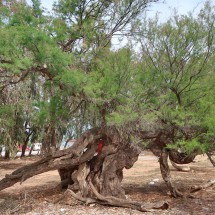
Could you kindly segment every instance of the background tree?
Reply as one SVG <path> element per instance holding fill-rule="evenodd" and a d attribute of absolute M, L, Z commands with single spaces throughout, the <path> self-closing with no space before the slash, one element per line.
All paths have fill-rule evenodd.
<path fill-rule="evenodd" d="M 213 72 L 214 68 L 213 62 L 214 58 L 214 6 L 206 3 L 205 8 L 195 17 L 190 14 L 186 16 L 178 16 L 177 14 L 171 18 L 165 23 L 159 23 L 158 18 L 154 20 L 149 20 L 142 25 L 142 37 L 138 39 L 141 45 L 142 59 L 138 61 L 137 70 L 134 83 L 139 83 L 133 88 L 136 101 L 134 110 L 138 111 L 140 120 L 137 120 L 135 125 L 139 131 L 139 137 L 143 140 L 150 140 L 148 147 L 159 157 L 160 167 L 162 175 L 170 188 L 172 195 L 177 196 L 184 196 L 172 184 L 167 160 L 169 155 L 171 160 L 179 164 L 184 164 L 192 161 L 198 153 L 206 152 L 214 165 L 213 159 L 209 155 L 208 150 L 213 148 L 214 144 L 214 139 L 208 136 L 215 136 L 210 131 L 211 122 L 213 122 L 213 114 L 209 111 L 206 113 L 206 109 L 212 107 L 214 102 L 211 96 L 211 85 L 206 84 L 207 77 L 209 78 Z M 211 101 L 202 106 L 206 98 Z M 211 119 L 206 122 L 206 115 Z"/>
<path fill-rule="evenodd" d="M 206 77 L 210 77 L 213 70 L 214 48 L 214 7 L 208 3 L 195 19 L 191 14 L 180 16 L 176 14 L 165 23 L 159 23 L 158 18 L 144 22 L 140 30 L 142 33 L 142 38 L 138 38 L 141 45 L 142 59 L 142 63 L 138 65 L 139 69 L 137 76 L 139 82 L 138 86 L 142 89 L 137 91 L 140 97 L 145 99 L 144 103 L 147 103 L 148 110 L 144 104 L 143 112 L 147 112 L 154 113 L 155 118 L 151 118 L 157 123 L 160 123 L 164 129 L 169 129 L 172 136 L 172 143 L 178 142 L 177 137 L 187 141 L 184 148 L 188 147 L 190 138 L 180 131 L 181 128 L 195 128 L 196 134 L 191 135 L 192 131 L 189 131 L 192 138 L 198 138 L 201 143 L 200 133 L 207 133 L 207 129 L 205 130 L 203 124 L 203 115 L 199 113 L 200 108 L 199 103 L 209 96 L 211 88 L 204 84 Z M 204 151 L 204 145 L 207 149 L 207 144 L 203 145 L 198 146 Z M 192 142 L 190 148 L 193 143 L 193 149 L 199 144 Z"/>
<path fill-rule="evenodd" d="M 4 48 L 0 50 L 1 86 L 1 92 L 4 93 L 11 85 L 16 86 L 21 82 L 26 83 L 27 79 L 31 84 L 28 92 L 33 104 L 41 110 L 35 116 L 39 117 L 37 121 L 37 131 L 40 126 L 40 133 L 44 134 L 44 151 L 48 152 L 51 144 L 56 148 L 57 133 L 61 133 L 61 138 L 57 141 L 58 145 L 68 123 L 75 122 L 76 130 L 76 136 L 80 136 L 82 132 L 93 125 L 99 126 L 105 122 L 105 113 L 109 108 L 106 101 L 100 104 L 88 95 L 85 89 L 93 87 L 92 74 L 100 76 L 102 67 L 98 70 L 95 65 L 99 54 L 106 51 L 108 55 L 111 39 L 115 33 L 131 27 L 131 23 L 135 21 L 145 7 L 156 0 L 139 1 L 135 0 L 126 2 L 122 1 L 117 1 L 107 2 L 90 0 L 92 1 L 61 1 L 57 2 L 54 8 L 56 13 L 55 16 L 44 15 L 40 5 L 40 1 L 32 1 L 32 7 L 20 2 L 12 2 L 12 7 L 5 4 L 1 7 L 2 14 L 1 17 L 1 44 Z M 106 79 L 113 82 L 112 90 L 115 83 L 107 74 Z M 97 100 L 103 100 L 103 96 Z M 29 122 L 33 128 L 33 124 Z"/>

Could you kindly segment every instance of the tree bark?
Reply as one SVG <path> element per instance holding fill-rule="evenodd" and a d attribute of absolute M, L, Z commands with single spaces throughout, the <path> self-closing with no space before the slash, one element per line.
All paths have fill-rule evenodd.
<path fill-rule="evenodd" d="M 22 147 L 22 150 L 21 157 L 24 157 L 25 156 L 25 152 L 27 147 L 28 142 L 32 133 L 32 132 L 28 134 L 27 135 L 27 136 Z"/>
<path fill-rule="evenodd" d="M 194 153 L 190 154 L 178 152 L 177 150 L 170 150 L 169 152 L 169 156 L 170 160 L 174 162 L 174 163 L 181 164 L 187 164 L 193 162 L 193 161 L 195 158 L 197 154 L 198 153 Z"/>
<path fill-rule="evenodd" d="M 213 153 L 208 152 L 206 153 L 212 165 L 215 167 L 215 159 L 211 158 L 213 157 Z"/>
<path fill-rule="evenodd" d="M 74 145 L 67 149 L 51 153 L 37 162 L 24 166 L 5 176 L 0 182 L 0 191 L 18 182 L 22 182 L 35 175 L 51 170 L 58 169 L 61 179 L 61 186 L 64 188 L 68 187 L 68 188 L 77 199 L 89 202 L 96 202 L 100 204 L 124 207 L 128 207 L 142 211 L 147 211 L 150 209 L 165 209 L 168 207 L 168 203 L 163 203 L 157 207 L 153 205 L 146 209 L 144 203 L 137 203 L 126 199 L 125 192 L 121 186 L 121 182 L 123 178 L 123 168 L 131 168 L 135 162 L 136 162 L 141 151 L 136 145 L 131 144 L 129 138 L 125 135 L 121 134 L 116 128 L 112 127 L 106 130 L 102 129 L 102 131 L 98 128 L 91 129 L 84 133 L 74 144 Z"/>
<path fill-rule="evenodd" d="M 168 187 L 169 188 L 171 193 L 174 197 L 179 197 L 177 196 L 181 197 L 184 195 L 176 189 L 173 184 L 171 178 L 170 171 L 168 163 L 168 154 L 167 150 L 163 149 L 161 153 L 160 160 L 159 158 L 160 166 L 161 174 Z"/>
<path fill-rule="evenodd" d="M 5 159 L 10 159 L 10 151 L 11 150 L 7 149 L 5 151 Z"/>

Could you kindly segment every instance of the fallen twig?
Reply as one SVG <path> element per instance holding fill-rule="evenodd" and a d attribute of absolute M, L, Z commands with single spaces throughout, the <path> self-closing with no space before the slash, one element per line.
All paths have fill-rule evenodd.
<path fill-rule="evenodd" d="M 203 189 L 205 189 L 209 187 L 214 185 L 215 183 L 215 179 L 214 179 L 212 180 L 211 180 L 204 184 L 200 185 L 196 185 L 192 187 L 190 193 L 193 193 L 199 191 Z"/>

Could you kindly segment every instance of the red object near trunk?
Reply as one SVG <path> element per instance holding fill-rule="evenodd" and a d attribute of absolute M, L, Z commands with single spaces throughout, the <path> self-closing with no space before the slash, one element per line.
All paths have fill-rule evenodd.
<path fill-rule="evenodd" d="M 104 140 L 100 139 L 98 145 L 98 147 L 96 151 L 98 154 L 100 153 L 102 149 L 104 144 Z"/>

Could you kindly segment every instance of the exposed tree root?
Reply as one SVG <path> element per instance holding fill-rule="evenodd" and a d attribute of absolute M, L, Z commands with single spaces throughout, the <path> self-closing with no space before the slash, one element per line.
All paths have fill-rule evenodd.
<path fill-rule="evenodd" d="M 52 170 L 58 170 L 61 178 L 61 183 L 57 188 L 68 188 L 67 192 L 69 192 L 74 198 L 87 204 L 95 203 L 119 207 L 125 207 L 135 209 L 144 212 L 162 209 L 167 209 L 169 205 L 167 202 L 159 202 L 155 204 L 143 203 L 132 201 L 126 199 L 125 192 L 121 185 L 123 177 L 123 168 L 130 169 L 136 161 L 141 151 L 138 147 L 130 142 L 129 136 L 122 134 L 114 127 L 108 127 L 105 131 L 98 128 L 91 129 L 84 133 L 76 142 L 72 147 L 61 151 L 53 152 L 40 160 L 29 165 L 24 166 L 5 176 L 0 182 L 0 191 L 18 182 L 21 183 L 27 179 L 38 174 Z M 173 163 L 182 164 L 192 162 L 195 156 L 195 154 L 188 156 L 185 154 L 174 151 L 169 151 L 161 147 L 153 147 L 153 153 L 159 157 L 160 167 L 162 176 L 174 197 L 181 197 L 185 195 L 176 189 L 172 182 L 168 162 L 168 155 L 174 166 L 179 167 Z M 201 186 L 195 186 L 191 191 L 191 193 L 195 192 L 213 185 L 215 181 L 213 181 Z"/>
<path fill-rule="evenodd" d="M 68 192 L 71 196 L 80 201 L 86 203 L 86 205 L 88 205 L 94 203 L 98 203 L 96 199 L 85 197 L 83 197 L 79 194 L 81 193 L 77 194 L 70 189 L 66 189 L 68 190 L 64 193 L 67 194 Z"/>
<path fill-rule="evenodd" d="M 125 207 L 130 208 L 144 212 L 153 211 L 153 209 L 168 209 L 169 206 L 167 202 L 160 202 L 155 204 L 151 203 L 145 203 L 145 204 L 133 201 L 132 201 L 125 199 L 121 199 L 116 197 L 110 196 L 112 197 L 105 197 L 99 193 L 93 185 L 91 181 L 89 183 L 92 190 L 95 195 L 96 196 L 99 201 L 100 199 L 100 204 L 115 206 L 120 207 Z"/>
<path fill-rule="evenodd" d="M 189 172 L 191 170 L 190 167 L 187 167 L 179 166 L 174 162 L 171 160 L 170 161 L 171 163 L 174 168 L 179 171 L 185 172 Z"/>
<path fill-rule="evenodd" d="M 142 203 L 125 199 L 123 199 L 115 197 L 110 196 L 106 197 L 100 194 L 96 189 L 92 183 L 93 182 L 89 182 L 89 185 L 92 191 L 96 198 L 85 198 L 73 192 L 72 190 L 68 189 L 67 192 L 73 197 L 78 200 L 87 204 L 97 203 L 98 204 L 110 206 L 121 207 L 129 208 L 141 211 L 142 212 L 148 212 L 156 210 L 164 210 L 168 209 L 169 205 L 167 202 L 159 202 L 152 204 L 154 203 Z"/>

